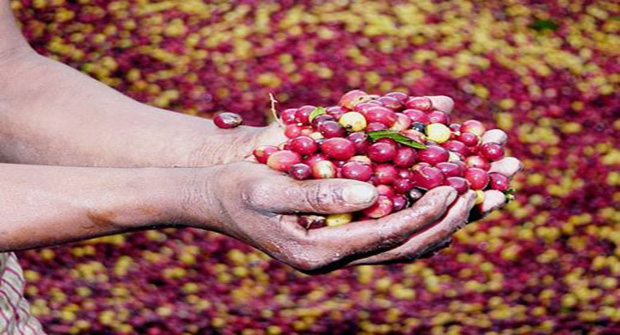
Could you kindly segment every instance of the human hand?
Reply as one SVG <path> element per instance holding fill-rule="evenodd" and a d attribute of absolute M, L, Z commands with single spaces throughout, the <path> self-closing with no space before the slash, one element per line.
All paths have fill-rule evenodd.
<path fill-rule="evenodd" d="M 388 252 L 404 243 L 415 244 L 421 250 L 440 243 L 465 222 L 469 211 L 470 198 L 461 198 L 444 218 L 446 211 L 457 197 L 456 191 L 449 187 L 439 187 L 428 192 L 410 208 L 380 219 L 363 221 L 336 227 L 329 227 L 307 230 L 297 223 L 299 213 L 347 213 L 361 210 L 372 205 L 377 197 L 377 190 L 370 184 L 351 180 L 339 179 L 298 181 L 265 166 L 249 162 L 241 162 L 204 169 L 209 173 L 199 174 L 190 188 L 185 206 L 191 214 L 191 226 L 217 231 L 236 238 L 303 272 L 318 273 L 334 270 L 364 258 L 401 261 Z"/>
<path fill-rule="evenodd" d="M 239 141 L 240 145 L 233 149 L 233 154 L 230 158 L 230 162 L 238 161 L 245 158 L 252 158 L 252 150 L 262 145 L 279 145 L 287 140 L 278 124 L 273 124 L 266 127 L 245 127 L 240 129 L 240 133 L 243 134 L 243 141 Z M 472 222 L 486 215 L 492 211 L 501 208 L 506 202 L 506 197 L 502 192 L 495 190 L 487 190 L 485 194 L 484 202 L 476 208 L 471 218 Z M 489 172 L 497 172 L 503 174 L 511 179 L 522 167 L 522 163 L 517 159 L 513 157 L 506 157 L 496 162 L 493 162 Z M 454 102 L 449 96 L 427 96 L 431 101 L 434 108 L 447 114 L 452 112 L 454 106 Z M 493 129 L 484 133 L 482 137 L 482 144 L 489 143 L 497 143 L 501 145 L 505 144 L 507 140 L 507 134 L 499 129 Z"/>

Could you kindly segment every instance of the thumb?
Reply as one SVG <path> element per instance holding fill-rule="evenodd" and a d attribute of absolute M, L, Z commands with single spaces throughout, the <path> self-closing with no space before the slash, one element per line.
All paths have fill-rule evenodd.
<path fill-rule="evenodd" d="M 376 188 L 371 184 L 358 181 L 342 179 L 331 179 L 298 181 L 285 177 L 277 181 L 272 180 L 263 182 L 260 187 L 262 195 L 252 203 L 263 210 L 278 213 L 318 213 L 322 214 L 345 213 L 363 210 L 374 204 L 378 196 Z"/>

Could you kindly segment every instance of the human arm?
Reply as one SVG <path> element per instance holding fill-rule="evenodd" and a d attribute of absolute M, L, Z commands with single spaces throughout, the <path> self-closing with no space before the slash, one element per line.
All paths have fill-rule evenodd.
<path fill-rule="evenodd" d="M 456 198 L 456 192 L 447 186 L 430 191 L 411 208 L 385 218 L 354 223 L 338 227 L 327 227 L 308 231 L 297 223 L 297 214 L 306 212 L 333 213 L 357 211 L 369 206 L 375 201 L 377 194 L 370 184 L 346 180 L 296 181 L 257 163 L 242 162 L 208 168 L 182 169 L 149 168 L 135 169 L 64 167 L 0 164 L 0 175 L 4 176 L 0 193 L 0 215 L 3 219 L 0 225 L 0 251 L 13 251 L 52 245 L 135 230 L 177 226 L 187 226 L 215 231 L 237 238 L 302 271 L 309 272 L 323 272 L 344 266 L 355 260 L 382 253 L 408 241 L 415 241 L 422 246 L 434 245 L 457 229 L 463 221 L 440 219 Z M 431 236 L 419 234 L 429 228 L 439 232 Z"/>
<path fill-rule="evenodd" d="M 241 160 L 266 138 L 277 141 L 281 138 L 275 128 L 272 133 L 256 127 L 241 127 L 231 130 L 217 129 L 210 120 L 168 111 L 140 103 L 66 65 L 36 54 L 28 45 L 15 24 L 7 0 L 0 0 L 0 161 L 11 163 L 80 166 L 130 167 L 205 166 Z"/>

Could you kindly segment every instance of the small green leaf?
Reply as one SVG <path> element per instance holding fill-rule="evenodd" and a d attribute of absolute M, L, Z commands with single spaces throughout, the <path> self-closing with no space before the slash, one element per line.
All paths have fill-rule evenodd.
<path fill-rule="evenodd" d="M 614 16 L 610 18 L 610 20 L 615 21 L 620 21 L 620 16 Z"/>
<path fill-rule="evenodd" d="M 313 119 L 320 115 L 322 115 L 326 113 L 326 109 L 323 107 L 318 107 L 314 109 L 309 116 L 309 120 L 311 123 Z"/>
<path fill-rule="evenodd" d="M 534 23 L 530 25 L 530 29 L 531 28 L 537 31 L 550 30 L 554 31 L 558 29 L 558 24 L 554 23 L 553 21 L 547 20 L 537 19 Z"/>
<path fill-rule="evenodd" d="M 423 144 L 413 140 L 403 135 L 393 131 L 387 130 L 381 130 L 367 133 L 372 142 L 382 138 L 388 138 L 392 139 L 398 143 L 414 148 L 419 149 L 426 149 L 426 146 Z"/>

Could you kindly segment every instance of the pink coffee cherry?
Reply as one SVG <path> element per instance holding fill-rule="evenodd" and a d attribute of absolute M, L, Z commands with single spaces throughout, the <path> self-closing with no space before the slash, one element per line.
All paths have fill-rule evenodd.
<path fill-rule="evenodd" d="M 223 112 L 216 115 L 213 120 L 214 124 L 219 128 L 224 129 L 229 129 L 237 127 L 243 123 L 243 119 L 239 114 L 227 112 Z"/>

